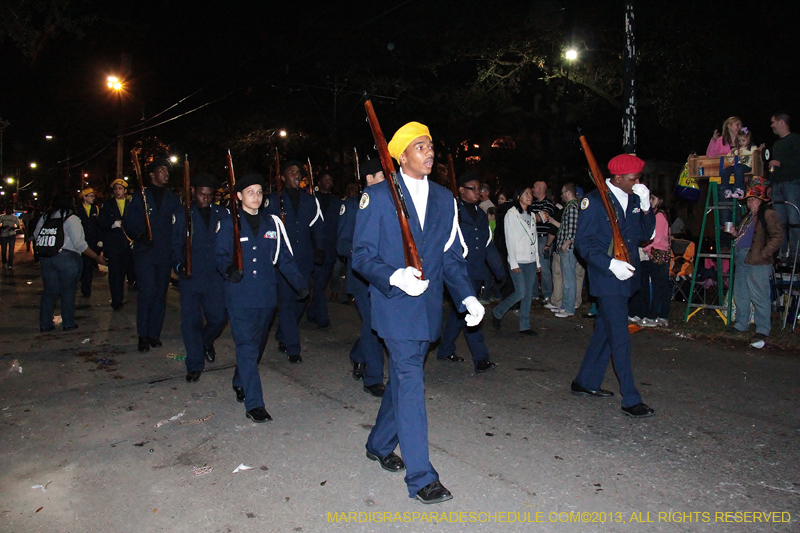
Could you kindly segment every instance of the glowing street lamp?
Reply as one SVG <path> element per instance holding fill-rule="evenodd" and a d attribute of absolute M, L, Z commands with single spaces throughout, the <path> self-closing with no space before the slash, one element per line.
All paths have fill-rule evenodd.
<path fill-rule="evenodd" d="M 284 130 L 280 130 L 279 135 L 281 137 L 285 137 L 287 136 L 287 132 Z"/>
<path fill-rule="evenodd" d="M 177 163 L 178 159 L 178 157 L 173 155 L 169 157 L 169 161 L 174 164 L 175 163 Z"/>
<path fill-rule="evenodd" d="M 37 168 L 37 163 L 33 162 L 30 163 L 30 168 L 34 169 Z"/>
<path fill-rule="evenodd" d="M 577 51 L 574 49 L 570 49 L 566 51 L 565 55 L 566 59 L 572 61 L 577 59 L 578 55 Z"/>
<path fill-rule="evenodd" d="M 122 82 L 118 77 L 114 76 L 107 76 L 107 84 L 108 88 L 118 91 L 118 92 L 122 90 L 123 86 Z"/>
<path fill-rule="evenodd" d="M 122 138 L 122 123 L 123 119 L 122 108 L 122 98 L 123 82 L 116 76 L 111 75 L 107 77 L 107 84 L 108 88 L 116 92 L 119 96 L 119 123 L 117 145 L 117 160 L 116 179 L 120 179 L 122 175 L 123 139 Z"/>

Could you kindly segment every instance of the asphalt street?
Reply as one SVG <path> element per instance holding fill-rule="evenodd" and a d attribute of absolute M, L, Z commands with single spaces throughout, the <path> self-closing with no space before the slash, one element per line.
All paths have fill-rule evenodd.
<path fill-rule="evenodd" d="M 533 339 L 516 334 L 516 316 L 509 312 L 499 333 L 486 322 L 486 336 L 497 370 L 475 375 L 462 337 L 457 346 L 466 363 L 439 362 L 431 351 L 425 367 L 431 460 L 455 499 L 430 507 L 408 498 L 402 474 L 390 474 L 365 457 L 364 444 L 380 404 L 351 377 L 348 352 L 358 334 L 359 320 L 355 306 L 330 303 L 333 327 L 322 330 L 302 321 L 303 364 L 289 365 L 271 337 L 260 367 L 267 409 L 275 420 L 265 424 L 250 423 L 230 387 L 235 356 L 229 327 L 217 343 L 217 357 L 197 383 L 186 384 L 177 289 L 171 287 L 162 347 L 141 355 L 136 349 L 134 291 L 121 311 L 111 311 L 106 277 L 96 276 L 91 298 L 78 297 L 77 331 L 39 334 L 37 315 L 42 281 L 28 254 L 20 252 L 14 272 L 0 278 L 0 422 L 0 531 L 101 531 L 316 532 L 339 531 L 512 531 L 651 532 L 800 531 L 800 414 L 799 354 L 714 344 L 676 337 L 669 329 L 645 330 L 632 336 L 634 373 L 645 402 L 656 410 L 654 418 L 632 419 L 621 413 L 619 400 L 576 397 L 568 391 L 592 332 L 592 321 L 584 318 L 557 319 L 536 304 L 531 320 L 539 335 Z M 619 392 L 610 367 L 603 387 Z M 253 468 L 233 473 L 240 463 Z"/>

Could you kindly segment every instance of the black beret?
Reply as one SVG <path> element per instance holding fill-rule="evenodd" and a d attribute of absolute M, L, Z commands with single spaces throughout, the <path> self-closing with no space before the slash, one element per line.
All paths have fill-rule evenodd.
<path fill-rule="evenodd" d="M 159 158 L 155 159 L 148 165 L 147 170 L 148 173 L 154 173 L 157 168 L 161 166 L 167 167 L 168 172 L 172 166 L 169 160 L 165 158 Z"/>
<path fill-rule="evenodd" d="M 215 190 L 219 188 L 220 184 L 212 174 L 208 173 L 198 173 L 192 180 L 192 186 L 196 188 L 207 187 L 211 188 Z"/>
<path fill-rule="evenodd" d="M 361 164 L 359 168 L 359 174 L 360 178 L 364 178 L 368 175 L 373 175 L 379 172 L 383 171 L 380 159 L 376 157 L 376 158 L 368 160 Z"/>
<path fill-rule="evenodd" d="M 251 186 L 257 184 L 262 186 L 262 191 L 265 185 L 265 181 L 263 175 L 259 173 L 255 172 L 249 172 L 244 174 L 240 179 L 236 181 L 235 186 L 235 192 L 241 192 L 245 189 Z"/>
<path fill-rule="evenodd" d="M 471 181 L 475 181 L 481 182 L 479 177 L 474 171 L 469 171 L 459 177 L 456 184 L 460 187 Z"/>
<path fill-rule="evenodd" d="M 304 175 L 304 167 L 302 163 L 296 160 L 290 160 L 283 163 L 281 167 L 281 174 L 284 174 L 288 168 L 292 166 L 296 166 L 299 168 L 301 175 Z"/>

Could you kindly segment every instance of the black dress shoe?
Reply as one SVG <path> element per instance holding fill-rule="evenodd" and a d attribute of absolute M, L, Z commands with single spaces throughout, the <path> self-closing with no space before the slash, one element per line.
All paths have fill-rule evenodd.
<path fill-rule="evenodd" d="M 465 358 L 456 355 L 455 353 L 451 353 L 451 354 L 445 357 L 444 357 L 438 359 L 442 361 L 459 362 L 463 362 Z"/>
<path fill-rule="evenodd" d="M 401 457 L 392 452 L 384 457 L 380 457 L 367 451 L 366 454 L 367 458 L 373 461 L 379 461 L 382 468 L 390 472 L 399 472 L 405 470 L 405 464 Z"/>
<path fill-rule="evenodd" d="M 139 337 L 138 340 L 138 344 L 137 348 L 139 352 L 145 352 L 149 351 L 149 343 L 147 338 L 145 337 Z"/>
<path fill-rule="evenodd" d="M 355 380 L 359 380 L 363 379 L 365 371 L 365 363 L 357 363 L 351 360 L 353 366 L 352 375 Z"/>
<path fill-rule="evenodd" d="M 502 324 L 502 320 L 492 316 L 492 326 L 497 330 L 501 330 Z"/>
<path fill-rule="evenodd" d="M 280 342 L 278 344 L 278 350 L 283 353 L 287 353 L 287 349 L 284 343 Z"/>
<path fill-rule="evenodd" d="M 535 331 L 530 329 L 525 329 L 527 330 L 522 330 L 518 332 L 522 335 L 532 336 L 536 336 L 539 334 Z"/>
<path fill-rule="evenodd" d="M 587 396 L 603 398 L 608 398 L 614 396 L 614 393 L 610 391 L 602 389 L 595 390 L 591 390 L 583 387 L 576 382 L 574 380 L 571 385 L 571 390 L 572 394 L 582 396 Z"/>
<path fill-rule="evenodd" d="M 79 325 L 75 324 L 74 325 L 66 327 L 62 327 L 63 331 L 72 331 L 77 329 Z"/>
<path fill-rule="evenodd" d="M 123 305 L 122 303 L 118 304 L 112 304 L 111 306 L 114 311 L 122 309 Z"/>
<path fill-rule="evenodd" d="M 234 386 L 233 385 L 233 389 L 236 395 L 236 401 L 240 403 L 242 403 L 245 401 L 246 397 L 245 391 L 242 387 Z"/>
<path fill-rule="evenodd" d="M 382 398 L 384 394 L 385 390 L 385 386 L 382 382 L 368 386 L 364 385 L 364 391 L 370 394 L 375 397 Z"/>
<path fill-rule="evenodd" d="M 204 349 L 204 355 L 207 361 L 211 362 L 215 362 L 215 357 L 216 353 L 213 345 L 209 347 Z"/>
<path fill-rule="evenodd" d="M 497 367 L 496 363 L 491 362 L 488 358 L 477 363 L 475 370 L 476 373 L 481 373 L 491 371 Z"/>
<path fill-rule="evenodd" d="M 654 410 L 643 403 L 640 403 L 630 407 L 621 407 L 623 413 L 631 417 L 637 418 L 641 418 L 653 416 L 656 412 Z"/>
<path fill-rule="evenodd" d="M 51 331 L 55 330 L 55 326 L 52 326 L 47 328 L 41 327 L 40 328 L 40 333 L 50 332 Z"/>
<path fill-rule="evenodd" d="M 297 355 L 288 355 L 287 358 L 290 363 L 295 364 L 301 363 L 303 361 L 301 355 L 299 354 L 295 354 Z"/>
<path fill-rule="evenodd" d="M 415 498 L 425 504 L 434 504 L 443 502 L 453 498 L 452 494 L 437 480 L 427 485 L 418 491 Z"/>
<path fill-rule="evenodd" d="M 150 347 L 155 348 L 160 347 L 163 345 L 160 339 L 154 338 L 149 338 L 148 336 L 147 341 L 149 343 Z"/>
<path fill-rule="evenodd" d="M 257 407 L 246 412 L 246 417 L 256 423 L 263 423 L 267 421 L 271 421 L 273 419 L 269 414 L 264 407 Z"/>
<path fill-rule="evenodd" d="M 186 373 L 186 381 L 189 382 L 197 382 L 201 376 L 201 372 L 199 371 L 191 371 Z"/>

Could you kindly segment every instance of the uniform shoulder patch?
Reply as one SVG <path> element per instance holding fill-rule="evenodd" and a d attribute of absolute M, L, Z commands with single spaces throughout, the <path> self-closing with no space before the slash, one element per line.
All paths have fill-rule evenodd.
<path fill-rule="evenodd" d="M 582 211 L 589 207 L 589 199 L 585 197 L 586 198 L 583 198 L 580 205 Z"/>
<path fill-rule="evenodd" d="M 174 225 L 176 222 L 176 217 L 174 213 L 172 216 L 172 224 Z"/>
<path fill-rule="evenodd" d="M 268 231 L 264 234 L 264 238 L 271 239 L 278 239 L 278 232 L 273 230 L 269 231 Z"/>
<path fill-rule="evenodd" d="M 345 211 L 346 211 L 346 207 L 344 203 L 343 203 L 340 208 L 339 214 L 340 216 L 344 215 Z"/>
<path fill-rule="evenodd" d="M 361 209 L 365 209 L 369 204 L 369 197 L 368 193 L 364 192 L 360 200 L 359 204 L 359 208 Z"/>
<path fill-rule="evenodd" d="M 215 233 L 218 233 L 220 231 L 221 225 L 221 221 L 218 220 L 217 223 Z"/>

